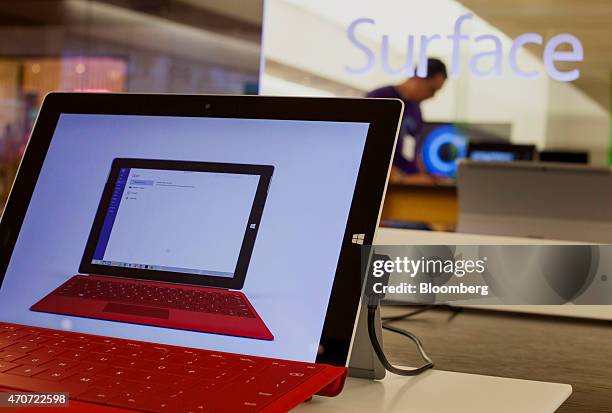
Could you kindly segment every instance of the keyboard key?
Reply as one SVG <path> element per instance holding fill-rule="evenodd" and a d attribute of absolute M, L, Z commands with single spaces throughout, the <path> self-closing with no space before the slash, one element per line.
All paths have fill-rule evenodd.
<path fill-rule="evenodd" d="M 32 334 L 25 337 L 19 340 L 22 342 L 27 342 L 37 344 L 43 344 L 41 343 L 47 342 L 51 340 L 50 338 L 38 335 L 34 335 Z"/>
<path fill-rule="evenodd" d="M 80 363 L 76 366 L 70 369 L 70 371 L 78 371 L 90 374 L 100 373 L 108 368 L 106 365 L 91 363 L 83 362 L 85 363 Z"/>
<path fill-rule="evenodd" d="M 141 409 L 148 411 L 156 413 L 161 413 L 168 412 L 175 413 L 179 411 L 182 403 L 180 403 L 174 400 L 171 402 L 163 397 L 158 398 L 154 398 L 153 400 L 147 400 Z"/>
<path fill-rule="evenodd" d="M 105 337 L 92 336 L 91 338 L 90 336 L 89 342 L 93 344 L 97 344 L 109 346 L 116 344 L 116 340 L 111 338 Z"/>
<path fill-rule="evenodd" d="M 50 341 L 50 345 L 61 347 L 68 349 L 77 349 L 78 346 L 82 344 L 80 341 L 66 338 L 61 338 L 63 339 L 53 340 Z"/>
<path fill-rule="evenodd" d="M 125 357 L 139 357 L 143 354 L 144 348 L 145 347 L 135 344 L 131 343 L 127 343 L 124 348 L 120 351 L 116 353 L 117 355 Z M 93 350 L 91 351 L 95 351 L 97 350 Z"/>
<path fill-rule="evenodd" d="M 168 389 L 179 386 L 182 388 L 191 388 L 192 386 L 188 384 L 174 385 L 169 385 L 165 383 L 138 383 L 137 391 L 142 392 L 151 392 L 157 394 L 164 392 Z"/>
<path fill-rule="evenodd" d="M 35 377 L 31 377 L 16 375 L 5 373 L 0 373 L 0 386 L 20 390 L 34 392 L 68 392 L 71 397 L 75 396 L 89 389 L 88 386 L 75 384 L 58 382 L 47 380 L 42 380 Z"/>
<path fill-rule="evenodd" d="M 208 411 L 222 412 L 226 413 L 235 412 L 257 412 L 264 408 L 272 400 L 260 400 L 250 397 L 244 397 L 242 394 L 241 397 L 232 398 L 222 401 L 216 399 L 213 407 Z"/>
<path fill-rule="evenodd" d="M 0 351 L 0 360 L 9 361 L 11 361 L 16 360 L 25 356 L 27 356 L 27 353 L 25 353 L 14 351 L 7 351 L 4 350 Z"/>
<path fill-rule="evenodd" d="M 83 361 L 88 362 L 106 364 L 111 364 L 112 359 L 113 361 L 113 356 L 110 355 L 106 353 L 89 353 L 91 354 L 86 354 L 82 359 Z"/>
<path fill-rule="evenodd" d="M 193 386 L 190 386 L 189 389 L 203 393 L 211 391 L 215 391 L 216 392 L 224 389 L 231 384 L 226 381 L 201 380 L 200 380 Z"/>
<path fill-rule="evenodd" d="M 42 330 L 40 334 L 42 336 L 58 339 L 60 339 L 71 333 L 66 333 L 54 330 Z"/>
<path fill-rule="evenodd" d="M 176 375 L 163 374 L 156 372 L 149 372 L 145 371 L 135 370 L 128 369 L 125 375 L 126 380 L 127 379 L 145 383 L 167 384 L 170 385 L 180 383 L 186 379 L 180 376 Z"/>
<path fill-rule="evenodd" d="M 131 409 L 139 409 L 139 406 L 144 406 L 151 399 L 148 395 L 144 393 L 123 393 L 108 400 L 107 404 L 112 406 L 123 407 Z"/>
<path fill-rule="evenodd" d="M 55 337 L 50 337 L 50 340 L 45 343 L 45 347 L 56 348 L 64 349 L 68 348 L 66 346 L 70 345 L 71 341 L 60 337 L 61 338 Z"/>
<path fill-rule="evenodd" d="M 42 372 L 46 370 L 45 368 L 41 367 L 25 365 L 26 366 L 20 366 L 10 370 L 6 371 L 7 374 L 17 375 L 30 377 Z"/>
<path fill-rule="evenodd" d="M 4 372 L 12 369 L 20 365 L 6 361 L 0 361 L 0 372 Z"/>
<path fill-rule="evenodd" d="M 70 337 L 75 340 L 77 340 L 81 342 L 88 342 L 92 341 L 90 339 L 91 337 L 86 335 L 82 335 L 72 334 Z"/>
<path fill-rule="evenodd" d="M 122 390 L 129 389 L 133 390 L 137 388 L 140 388 L 140 384 L 136 382 L 130 381 L 123 378 L 112 378 L 108 377 L 104 378 L 99 382 L 96 385 L 97 388 L 102 388 Z"/>
<path fill-rule="evenodd" d="M 174 353 L 166 355 L 163 361 L 166 363 L 184 365 L 188 363 L 190 364 L 194 364 L 198 358 L 194 351 L 189 354 Z"/>
<path fill-rule="evenodd" d="M 91 349 L 90 348 L 95 344 L 79 341 L 70 341 L 64 348 L 71 350 L 82 351 L 91 351 Z"/>
<path fill-rule="evenodd" d="M 5 325 L 0 325 L 0 331 L 4 332 L 9 331 L 14 331 L 25 328 L 25 326 L 13 325 L 3 324 Z"/>
<path fill-rule="evenodd" d="M 76 373 L 65 370 L 57 369 L 49 369 L 34 376 L 38 379 L 58 382 L 68 378 Z"/>
<path fill-rule="evenodd" d="M 16 359 L 20 364 L 24 364 L 38 366 L 42 364 L 46 363 L 54 359 L 50 356 L 46 355 L 38 356 L 40 355 L 34 355 L 34 356 L 30 354 L 31 355 L 26 355 L 18 359 Z"/>
<path fill-rule="evenodd" d="M 88 354 L 87 352 L 81 351 L 77 351 L 69 350 L 65 352 L 58 356 L 59 359 L 67 360 L 80 361 L 84 360 Z"/>
<path fill-rule="evenodd" d="M 4 349 L 4 348 L 12 345 L 17 343 L 18 342 L 17 340 L 5 339 L 0 339 L 0 350 Z"/>
<path fill-rule="evenodd" d="M 12 345 L 4 348 L 3 351 L 15 351 L 23 353 L 28 353 L 37 349 L 40 348 L 37 344 L 25 342 L 19 342 L 17 343 Z"/>
<path fill-rule="evenodd" d="M 86 401 L 103 404 L 107 404 L 110 399 L 116 397 L 120 394 L 120 390 L 114 390 L 96 387 L 89 390 L 83 393 L 76 397 L 77 400 Z"/>
<path fill-rule="evenodd" d="M 251 395 L 256 394 L 259 392 L 269 393 L 275 395 L 286 391 L 305 380 L 305 375 L 298 376 L 292 375 L 284 368 L 277 368 L 269 367 L 255 375 L 245 378 L 247 379 L 242 378 L 236 381 L 236 385 L 240 386 L 243 390 L 245 395 Z M 301 372 L 291 372 L 295 374 L 304 374 Z"/>
<path fill-rule="evenodd" d="M 139 357 L 146 360 L 157 361 L 163 361 L 167 357 L 172 354 L 169 348 L 164 347 L 160 346 L 153 346 L 153 347 L 146 349 L 141 350 Z"/>
<path fill-rule="evenodd" d="M 76 373 L 62 380 L 62 383 L 68 383 L 82 384 L 92 386 L 98 382 L 102 380 L 101 378 L 91 374 L 76 372 Z"/>
<path fill-rule="evenodd" d="M 297 385 L 316 373 L 316 371 L 306 371 L 298 366 L 292 366 L 289 370 L 285 367 L 270 367 L 257 375 L 262 385 L 259 390 L 266 392 L 277 393 L 280 391 L 285 391 Z"/>
<path fill-rule="evenodd" d="M 98 353 L 102 353 L 106 354 L 112 352 L 112 350 L 114 346 L 113 344 L 99 343 L 91 342 L 89 347 L 88 350 L 89 352 Z"/>
<path fill-rule="evenodd" d="M 164 391 L 170 387 L 166 384 L 148 383 L 142 383 L 130 380 L 120 379 L 104 378 L 96 384 L 94 387 L 114 390 L 123 392 L 138 393 L 145 393 L 150 392 L 156 394 Z"/>
<path fill-rule="evenodd" d="M 213 408 L 212 402 L 205 407 L 203 401 L 212 397 L 206 394 L 181 391 L 178 391 L 167 396 L 154 396 L 143 406 L 143 410 L 159 413 L 169 412 L 174 413 L 187 412 L 191 411 L 195 412 L 204 413 L 219 411 L 218 408 Z"/>
<path fill-rule="evenodd" d="M 41 365 L 41 367 L 43 367 L 55 370 L 66 370 L 70 369 L 79 365 L 79 361 L 74 360 L 54 359 L 54 360 L 48 362 Z"/>
<path fill-rule="evenodd" d="M 116 355 L 120 354 L 123 349 L 120 347 L 114 345 L 110 345 L 100 350 L 95 351 L 101 353 L 105 354 Z M 90 347 L 89 351 L 93 351 Z"/>
<path fill-rule="evenodd" d="M 165 364 L 157 363 L 159 364 L 154 364 L 151 368 L 152 371 L 163 372 L 182 376 L 186 378 L 193 377 L 198 377 L 207 379 L 217 374 L 218 370 L 203 367 L 199 366 L 183 365 L 175 364 Z"/>
<path fill-rule="evenodd" d="M 207 377 L 208 380 L 215 382 L 228 382 L 241 375 L 241 373 L 237 371 L 217 371 L 215 374 L 210 377 Z"/>
<path fill-rule="evenodd" d="M 35 356 L 48 356 L 57 357 L 62 354 L 67 352 L 67 351 L 60 348 L 55 348 L 43 346 L 42 347 L 29 353 L 30 355 Z"/>
<path fill-rule="evenodd" d="M 232 406 L 234 406 L 242 412 L 250 412 L 248 411 L 256 412 L 262 409 L 267 403 L 254 399 L 248 398 L 247 400 L 237 401 L 231 404 L 227 405 L 229 411 L 233 410 Z"/>
<path fill-rule="evenodd" d="M 149 369 L 151 365 L 150 361 L 135 358 L 127 357 L 116 356 L 118 357 L 113 357 L 109 363 L 112 366 L 144 370 Z"/>
<path fill-rule="evenodd" d="M 29 335 L 29 333 L 25 331 L 21 330 L 22 331 L 15 331 L 9 330 L 11 331 L 4 331 L 0 333 L 0 340 L 17 340 L 28 335 Z"/>
<path fill-rule="evenodd" d="M 116 353 L 116 356 L 121 357 L 137 359 L 141 359 L 142 357 L 143 351 L 139 349 L 130 348 Z"/>
<path fill-rule="evenodd" d="M 111 378 L 125 379 L 129 369 L 128 369 L 124 367 L 109 367 L 98 374 L 102 375 L 100 376 L 113 377 Z"/>

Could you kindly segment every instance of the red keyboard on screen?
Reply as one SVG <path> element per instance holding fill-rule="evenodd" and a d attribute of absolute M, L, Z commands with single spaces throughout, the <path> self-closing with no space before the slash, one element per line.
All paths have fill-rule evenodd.
<path fill-rule="evenodd" d="M 165 307 L 198 312 L 215 313 L 233 316 L 253 318 L 254 317 L 244 300 L 243 296 L 221 292 L 192 290 L 155 285 L 111 280 L 80 276 L 72 278 L 56 290 L 53 294 L 72 297 L 79 297 L 134 304 L 153 305 L 157 307 Z"/>
<path fill-rule="evenodd" d="M 346 368 L 320 364 L 306 363 L 179 347 L 38 328 L 0 322 L 0 388 L 39 392 L 69 392 L 72 400 L 148 412 L 196 413 L 213 412 L 280 412 L 289 410 L 314 395 L 335 396 L 341 391 L 346 377 Z"/>

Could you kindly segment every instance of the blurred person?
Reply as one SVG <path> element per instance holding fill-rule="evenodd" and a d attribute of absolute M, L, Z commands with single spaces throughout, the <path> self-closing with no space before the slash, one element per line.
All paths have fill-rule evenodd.
<path fill-rule="evenodd" d="M 434 58 L 429 58 L 427 62 L 427 72 L 426 77 L 420 77 L 414 76 L 407 79 L 399 85 L 391 85 L 379 88 L 367 93 L 366 97 L 377 98 L 396 98 L 402 100 L 405 105 L 403 117 L 394 157 L 391 180 L 396 182 L 417 183 L 434 183 L 434 179 L 427 175 L 420 159 L 420 151 L 421 147 L 420 134 L 424 123 L 420 106 L 421 102 L 434 97 L 437 92 L 442 88 L 448 77 L 446 66 L 441 60 Z"/>

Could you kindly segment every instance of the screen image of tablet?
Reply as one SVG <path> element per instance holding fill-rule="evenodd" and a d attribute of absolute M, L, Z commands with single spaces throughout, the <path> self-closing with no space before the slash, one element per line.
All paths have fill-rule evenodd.
<path fill-rule="evenodd" d="M 360 297 L 360 248 L 351 241 L 353 233 L 365 234 L 365 243 L 373 242 L 402 104 L 396 101 L 379 102 L 364 100 L 138 95 L 53 94 L 48 96 L 21 166 L 33 173 L 19 175 L 2 221 L 5 238 L 0 259 L 0 313 L 4 322 L 172 345 L 308 362 L 346 364 Z M 211 110 L 204 110 L 204 102 L 212 103 Z"/>
<path fill-rule="evenodd" d="M 273 170 L 271 166 L 115 158 L 96 215 L 78 273 L 30 308 L 37 311 L 164 327 L 271 340 L 273 336 L 246 296 L 239 292 L 217 287 L 242 287 L 246 274 Z M 134 280 L 133 269 L 144 271 L 138 281 Z M 167 286 L 168 282 L 182 286 Z"/>

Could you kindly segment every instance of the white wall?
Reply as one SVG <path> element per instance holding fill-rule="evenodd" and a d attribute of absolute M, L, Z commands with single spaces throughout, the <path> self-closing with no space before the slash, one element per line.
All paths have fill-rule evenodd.
<path fill-rule="evenodd" d="M 608 164 L 609 128 L 609 115 L 607 111 L 580 90 L 567 84 L 552 81 L 549 85 L 549 104 L 547 116 L 547 131 L 546 139 L 547 147 L 553 148 L 588 149 L 592 163 L 600 165 Z"/>

